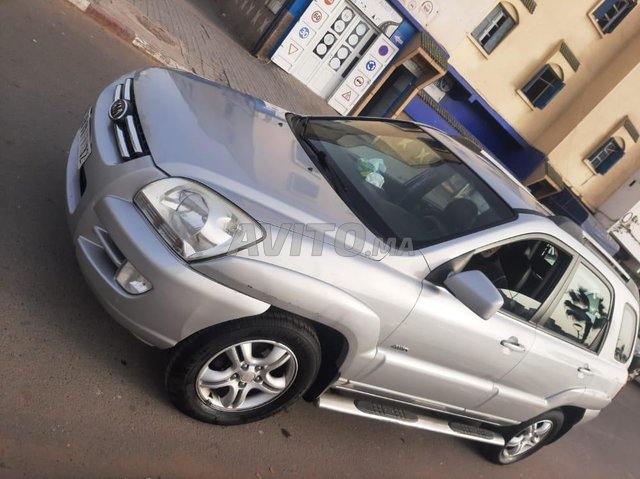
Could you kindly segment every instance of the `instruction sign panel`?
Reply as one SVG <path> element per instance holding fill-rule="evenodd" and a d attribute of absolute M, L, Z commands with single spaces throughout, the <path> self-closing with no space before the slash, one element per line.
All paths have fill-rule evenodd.
<path fill-rule="evenodd" d="M 428 26 L 438 13 L 439 9 L 438 2 L 437 0 L 398 0 L 416 20 L 423 26 Z"/>
<path fill-rule="evenodd" d="M 291 71 L 299 61 L 304 61 L 304 51 L 309 48 L 312 41 L 320 30 L 322 30 L 331 12 L 335 6 L 335 1 L 328 3 L 324 0 L 314 0 L 307 9 L 299 20 L 292 29 L 271 58 L 274 63 L 287 72 Z"/>
<path fill-rule="evenodd" d="M 370 86 L 390 62 L 398 51 L 398 48 L 387 38 L 381 35 L 375 40 L 350 73 L 327 102 L 342 115 L 346 115 L 351 111 L 366 92 Z"/>
<path fill-rule="evenodd" d="M 313 0 L 290 30 L 271 58 L 274 63 L 305 84 L 308 88 L 327 100 L 330 105 L 343 115 L 351 111 L 396 55 L 398 48 L 391 38 L 403 20 L 388 0 Z"/>
<path fill-rule="evenodd" d="M 389 37 L 393 34 L 402 21 L 402 18 L 388 0 L 352 0 L 355 6 L 363 13 L 367 16 L 369 20 L 382 30 L 385 35 Z"/>

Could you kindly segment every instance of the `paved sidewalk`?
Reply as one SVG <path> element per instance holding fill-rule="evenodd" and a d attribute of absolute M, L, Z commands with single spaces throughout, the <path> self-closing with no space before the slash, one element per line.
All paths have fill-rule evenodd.
<path fill-rule="evenodd" d="M 225 84 L 240 91 L 250 94 L 287 109 L 304 114 L 337 114 L 323 99 L 309 90 L 301 83 L 271 63 L 265 62 L 254 57 L 221 28 L 225 18 L 213 18 L 213 12 L 206 8 L 206 2 L 191 0 L 67 0 L 91 16 L 104 26 L 152 56 L 162 64 L 191 71 L 206 78 Z"/>

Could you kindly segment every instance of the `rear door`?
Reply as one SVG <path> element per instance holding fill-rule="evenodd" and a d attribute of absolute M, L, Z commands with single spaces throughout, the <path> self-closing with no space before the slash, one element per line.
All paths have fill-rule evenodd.
<path fill-rule="evenodd" d="M 515 420 L 526 420 L 562 404 L 569 404 L 581 398 L 587 389 L 602 390 L 605 383 L 611 384 L 611 369 L 606 361 L 601 360 L 598 355 L 604 344 L 612 315 L 613 289 L 604 277 L 587 263 L 578 260 L 572 269 L 570 276 L 561 287 L 552 304 L 537 318 L 538 332 L 536 343 L 522 362 L 500 381 L 498 395 L 482 407 L 481 411 L 488 414 L 500 412 Z"/>

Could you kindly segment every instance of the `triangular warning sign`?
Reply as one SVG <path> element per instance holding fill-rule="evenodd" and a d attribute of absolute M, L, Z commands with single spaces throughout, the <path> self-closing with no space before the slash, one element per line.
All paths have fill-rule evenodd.
<path fill-rule="evenodd" d="M 350 101 L 351 96 L 353 91 L 349 90 L 348 91 L 341 95 L 346 101 Z"/>
<path fill-rule="evenodd" d="M 290 43 L 288 51 L 289 56 L 290 55 L 298 51 L 299 51 L 299 49 L 294 43 Z"/>

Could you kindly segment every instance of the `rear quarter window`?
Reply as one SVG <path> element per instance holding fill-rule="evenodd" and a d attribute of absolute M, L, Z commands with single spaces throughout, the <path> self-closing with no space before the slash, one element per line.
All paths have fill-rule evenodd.
<path fill-rule="evenodd" d="M 637 330 L 637 316 L 633 309 L 627 304 L 624 309 L 622 321 L 616 345 L 614 356 L 616 360 L 622 363 L 626 363 L 633 354 L 633 348 Z"/>

